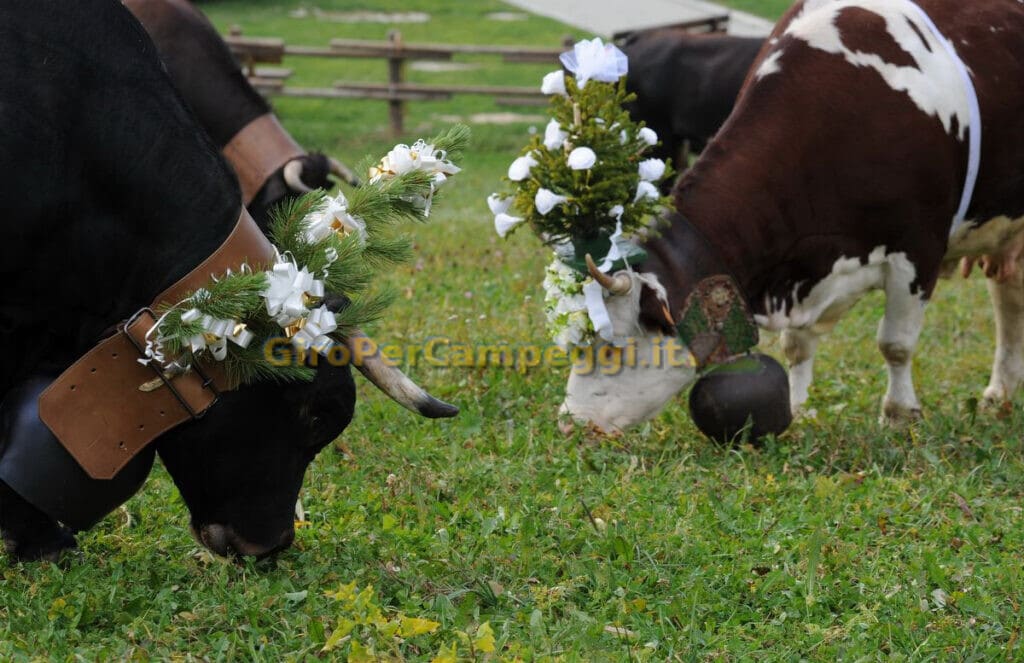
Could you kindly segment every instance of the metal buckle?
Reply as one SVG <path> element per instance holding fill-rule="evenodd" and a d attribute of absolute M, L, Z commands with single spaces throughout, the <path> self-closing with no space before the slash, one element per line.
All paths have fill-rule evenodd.
<path fill-rule="evenodd" d="M 159 363 L 151 358 L 144 364 L 152 369 L 165 386 L 188 413 L 193 420 L 201 419 L 212 406 L 219 400 L 220 394 L 213 381 L 201 368 L 197 361 L 189 367 L 202 381 L 201 387 L 209 390 L 215 395 L 209 407 L 201 412 L 196 412 L 187 401 L 173 385 L 173 378 L 168 378 Z M 157 318 L 150 307 L 143 307 L 126 320 L 119 330 L 137 351 L 142 359 L 147 357 L 145 347 L 139 344 L 133 336 L 128 332 L 128 328 L 144 315 L 149 315 L 153 322 L 150 328 L 156 324 Z"/>

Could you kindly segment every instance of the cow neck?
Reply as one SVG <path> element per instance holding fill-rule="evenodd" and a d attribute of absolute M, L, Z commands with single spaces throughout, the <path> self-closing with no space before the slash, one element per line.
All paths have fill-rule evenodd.
<path fill-rule="evenodd" d="M 789 198 L 788 183 L 778 174 L 787 170 L 784 164 L 755 164 L 731 155 L 741 153 L 713 141 L 702 157 L 679 183 L 674 194 L 678 211 L 685 221 L 669 235 L 673 247 L 689 245 L 684 251 L 698 273 L 674 282 L 676 300 L 683 300 L 695 283 L 694 277 L 720 273 L 733 277 L 747 305 L 756 312 L 766 290 L 771 284 L 765 279 L 774 266 L 783 262 L 792 242 L 792 228 L 787 228 L 779 200 Z"/>
<path fill-rule="evenodd" d="M 304 156 L 305 152 L 286 131 L 273 113 L 266 113 L 256 118 L 243 127 L 223 148 L 223 153 L 237 175 L 242 192 L 243 204 L 249 205 L 270 177 L 292 160 Z"/>
<path fill-rule="evenodd" d="M 159 306 L 176 304 L 194 291 L 228 270 L 239 270 L 243 264 L 257 269 L 272 262 L 276 251 L 243 207 L 232 232 L 213 253 L 149 303 L 143 300 L 138 313 L 119 325 L 116 333 L 100 342 L 62 373 L 39 398 L 39 416 L 91 478 L 111 479 L 136 455 L 163 433 L 191 419 L 199 418 L 216 402 L 219 391 L 235 388 L 218 363 L 203 368 L 198 362 L 188 372 L 169 378 L 160 362 L 152 360 L 142 363 L 150 333 L 156 325 Z M 161 381 L 155 389 L 142 388 L 154 382 L 154 377 Z"/>

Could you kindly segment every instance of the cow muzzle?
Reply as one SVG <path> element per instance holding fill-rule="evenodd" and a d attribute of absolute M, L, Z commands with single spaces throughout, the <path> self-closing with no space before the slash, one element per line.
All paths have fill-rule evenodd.
<path fill-rule="evenodd" d="M 293 543 L 295 534 L 293 527 L 289 527 L 280 534 L 276 542 L 268 543 L 255 543 L 248 541 L 236 533 L 232 526 L 215 523 L 202 525 L 197 531 L 194 525 L 190 527 L 193 535 L 198 542 L 213 553 L 222 557 L 237 556 L 253 557 L 258 559 L 267 557 L 286 549 Z"/>

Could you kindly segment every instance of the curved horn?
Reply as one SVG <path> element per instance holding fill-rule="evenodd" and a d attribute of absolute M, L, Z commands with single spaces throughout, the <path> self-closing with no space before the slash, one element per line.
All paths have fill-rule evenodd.
<path fill-rule="evenodd" d="M 333 157 L 329 157 L 330 172 L 352 186 L 357 187 L 361 186 L 360 178 L 349 168 Z"/>
<path fill-rule="evenodd" d="M 593 278 L 613 295 L 620 295 L 628 293 L 632 286 L 632 281 L 628 275 L 624 273 L 620 273 L 612 277 L 600 271 L 596 266 L 589 252 L 585 257 L 589 273 Z"/>
<path fill-rule="evenodd" d="M 438 418 L 453 417 L 459 413 L 459 408 L 435 398 L 418 386 L 399 369 L 388 364 L 381 356 L 377 343 L 359 330 L 345 339 L 345 343 L 351 352 L 355 366 L 369 381 L 402 406 L 416 413 L 429 418 Z"/>
<path fill-rule="evenodd" d="M 284 166 L 283 175 L 285 181 L 289 188 L 296 192 L 307 193 L 313 190 L 302 181 L 301 176 L 303 168 L 303 162 L 299 159 L 293 159 Z"/>

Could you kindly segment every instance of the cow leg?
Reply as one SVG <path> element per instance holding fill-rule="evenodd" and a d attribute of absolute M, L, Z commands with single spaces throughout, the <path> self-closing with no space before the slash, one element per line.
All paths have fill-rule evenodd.
<path fill-rule="evenodd" d="M 75 538 L 71 530 L 59 524 L 27 502 L 4 482 L 0 482 L 0 528 L 6 552 L 16 561 L 42 560 L 57 562 L 63 550 L 76 548 Z"/>
<path fill-rule="evenodd" d="M 920 418 L 921 408 L 914 389 L 912 374 L 912 357 L 923 323 L 925 302 L 921 296 L 913 294 L 910 287 L 913 280 L 913 270 L 891 270 L 885 285 L 886 299 L 885 312 L 878 329 L 877 340 L 878 346 L 887 364 L 889 376 L 887 391 L 883 400 L 881 420 L 882 424 L 897 424 Z"/>
<path fill-rule="evenodd" d="M 1024 379 L 1024 274 L 1018 268 L 1002 280 L 991 278 L 987 281 L 990 297 L 994 307 L 996 334 L 996 348 L 990 382 L 984 393 L 985 401 L 998 404 L 1009 401 Z"/>
<path fill-rule="evenodd" d="M 813 379 L 813 369 L 814 357 L 820 336 L 814 330 L 806 329 L 789 328 L 782 331 L 781 340 L 782 349 L 788 364 L 789 374 L 791 411 L 795 417 L 802 413 L 809 396 L 809 388 Z"/>

